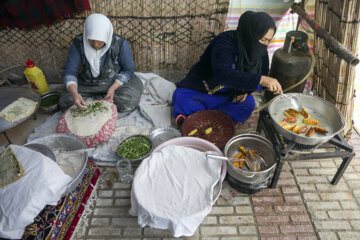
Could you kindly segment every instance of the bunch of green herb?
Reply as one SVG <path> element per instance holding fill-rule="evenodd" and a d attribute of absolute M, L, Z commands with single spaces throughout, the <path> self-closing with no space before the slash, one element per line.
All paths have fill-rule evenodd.
<path fill-rule="evenodd" d="M 150 152 L 151 148 L 151 143 L 147 138 L 139 136 L 135 136 L 128 139 L 123 142 L 119 145 L 118 152 L 119 153 L 121 157 L 128 159 L 138 159 L 145 156 Z"/>
<path fill-rule="evenodd" d="M 79 117 L 83 117 L 87 116 L 91 114 L 95 114 L 96 115 L 100 113 L 105 112 L 109 110 L 102 102 L 98 101 L 96 102 L 88 103 L 87 106 L 87 108 L 83 110 L 76 108 L 76 107 L 71 109 L 71 114 L 73 118 Z"/>

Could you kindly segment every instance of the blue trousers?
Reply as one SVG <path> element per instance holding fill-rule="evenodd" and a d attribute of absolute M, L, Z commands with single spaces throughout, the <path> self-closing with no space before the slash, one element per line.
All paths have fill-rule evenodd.
<path fill-rule="evenodd" d="M 175 118 L 180 114 L 187 116 L 195 112 L 202 110 L 218 110 L 226 114 L 233 120 L 235 124 L 239 122 L 244 123 L 250 116 L 255 107 L 255 103 L 254 99 L 252 95 L 248 95 L 245 101 L 241 102 L 232 102 L 232 98 L 229 96 L 211 95 L 204 93 L 199 92 L 189 89 L 181 88 L 177 88 L 173 94 L 173 101 L 174 109 L 173 114 Z"/>

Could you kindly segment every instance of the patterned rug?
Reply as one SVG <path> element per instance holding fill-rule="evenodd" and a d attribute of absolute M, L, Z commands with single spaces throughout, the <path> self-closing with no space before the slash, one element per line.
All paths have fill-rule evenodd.
<path fill-rule="evenodd" d="M 96 188 L 96 184 L 100 175 L 100 170 L 90 159 L 87 164 L 83 179 L 73 191 L 59 200 L 57 206 L 53 206 L 47 205 L 34 220 L 34 222 L 26 227 L 22 239 L 32 239 L 40 240 L 49 239 L 53 240 L 70 239 L 73 234 L 78 223 L 84 211 L 86 205 L 92 193 Z"/>

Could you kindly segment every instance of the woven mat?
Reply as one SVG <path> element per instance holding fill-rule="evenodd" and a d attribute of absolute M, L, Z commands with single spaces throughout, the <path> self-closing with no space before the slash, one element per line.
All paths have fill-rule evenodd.
<path fill-rule="evenodd" d="M 26 227 L 22 239 L 51 239 L 53 240 L 70 239 L 74 232 L 87 204 L 92 192 L 95 188 L 97 181 L 99 180 L 100 172 L 99 168 L 93 162 L 89 160 L 87 164 L 83 179 L 73 191 L 59 200 L 57 206 L 53 206 L 47 205 L 39 214 L 35 219 L 34 222 Z"/>
<path fill-rule="evenodd" d="M 190 133 L 196 129 L 196 133 L 190 135 L 193 137 L 198 137 L 209 141 L 214 144 L 221 149 L 223 148 L 231 137 L 233 137 L 235 131 L 235 127 L 232 119 L 225 114 L 217 110 L 201 110 L 190 115 L 186 118 L 182 126 L 182 136 L 189 136 Z M 210 133 L 206 133 L 206 129 L 212 128 L 211 129 Z"/>

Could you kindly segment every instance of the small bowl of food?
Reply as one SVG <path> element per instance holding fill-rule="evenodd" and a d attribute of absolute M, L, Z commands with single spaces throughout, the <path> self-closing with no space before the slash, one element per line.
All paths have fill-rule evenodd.
<path fill-rule="evenodd" d="M 121 141 L 118 147 L 117 152 L 118 156 L 122 159 L 128 159 L 130 162 L 135 163 L 142 162 L 140 161 L 149 156 L 153 149 L 153 145 L 151 140 L 147 136 L 141 135 L 137 134 L 139 135 L 133 135 L 128 137 Z"/>
<path fill-rule="evenodd" d="M 59 92 L 48 92 L 50 93 L 46 93 L 41 96 L 40 109 L 42 111 L 46 113 L 54 113 L 58 111 L 59 109 L 59 104 L 58 106 L 59 99 L 61 95 Z"/>

